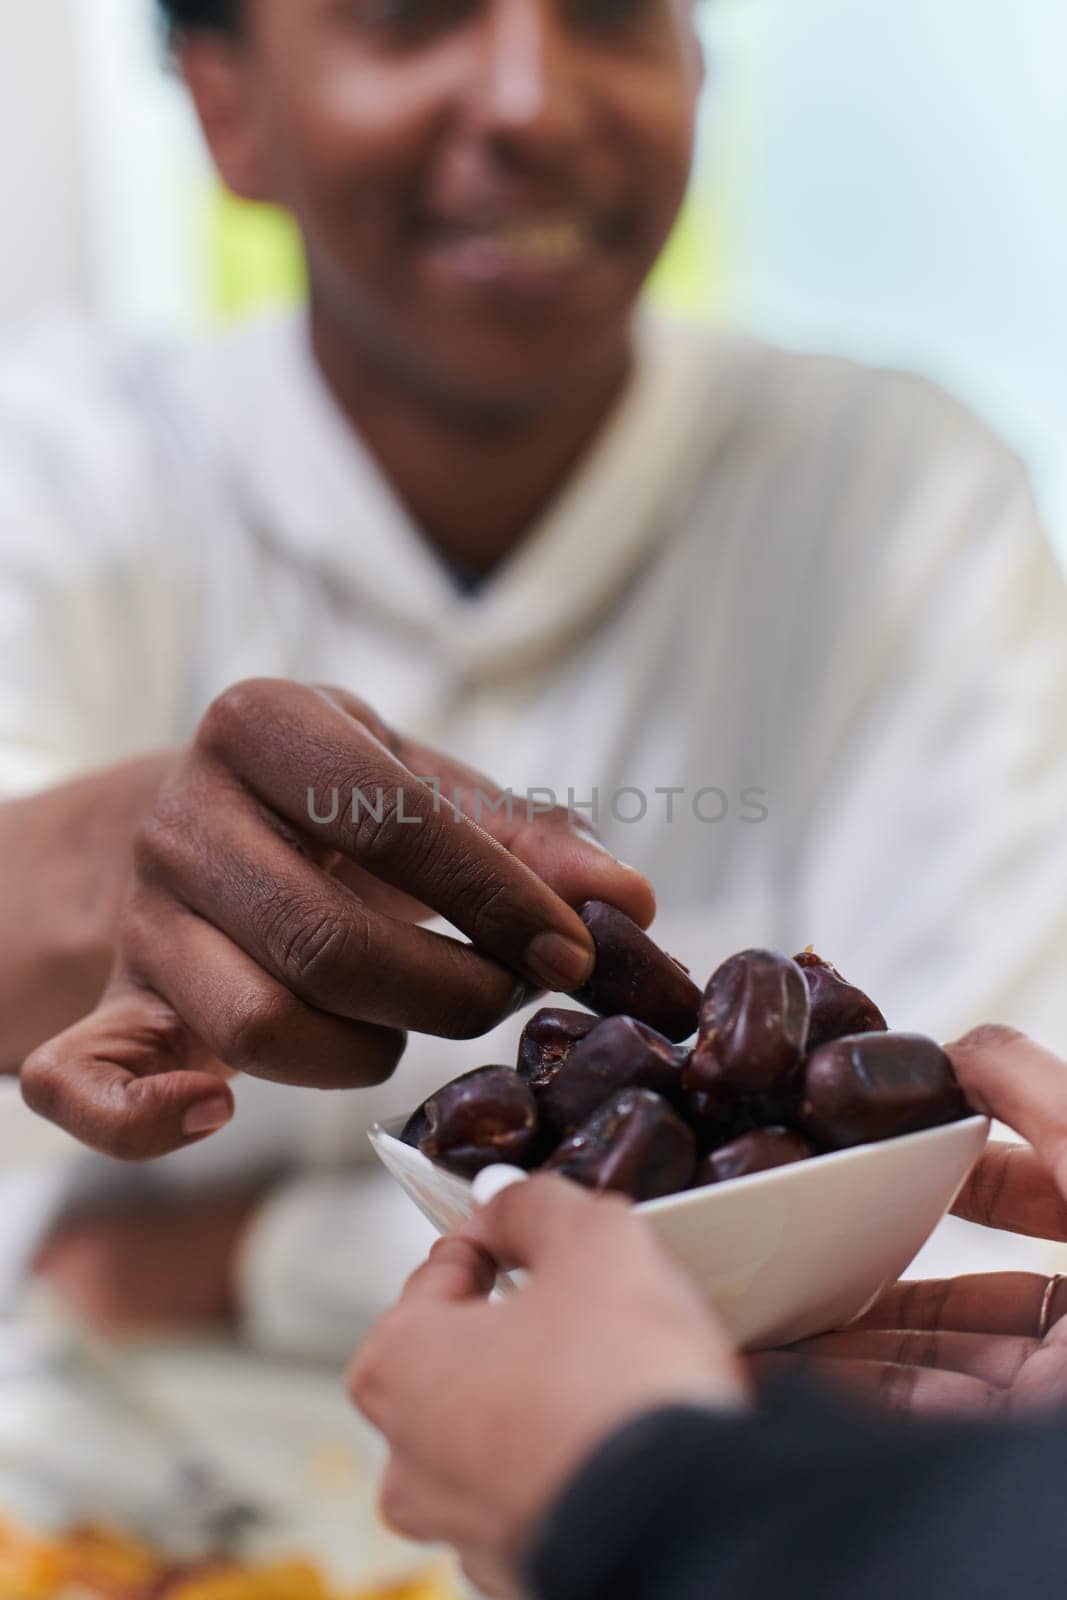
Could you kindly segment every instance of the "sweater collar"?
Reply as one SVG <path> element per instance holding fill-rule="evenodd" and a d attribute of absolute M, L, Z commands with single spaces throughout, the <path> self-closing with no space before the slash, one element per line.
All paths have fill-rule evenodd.
<path fill-rule="evenodd" d="M 217 364 L 210 402 L 214 430 L 235 488 L 248 514 L 296 558 L 323 572 L 334 587 L 357 597 L 395 629 L 425 642 L 463 676 L 523 669 L 549 657 L 592 623 L 616 598 L 669 527 L 671 510 L 715 430 L 713 362 L 708 359 L 709 336 L 657 321 L 641 320 L 634 369 L 626 391 L 583 462 L 511 557 L 473 592 L 465 592 L 419 531 L 334 400 L 313 359 L 303 317 L 252 325 L 231 337 L 244 345 L 244 358 Z"/>

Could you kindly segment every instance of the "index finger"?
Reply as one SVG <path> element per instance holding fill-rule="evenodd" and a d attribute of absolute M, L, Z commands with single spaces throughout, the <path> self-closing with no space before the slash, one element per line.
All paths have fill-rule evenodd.
<path fill-rule="evenodd" d="M 495 1285 L 496 1267 L 490 1256 L 472 1240 L 457 1235 L 441 1239 L 433 1247 L 427 1260 L 409 1278 L 401 1295 L 401 1303 L 409 1306 L 448 1303 L 459 1303 L 487 1297 Z"/>
<path fill-rule="evenodd" d="M 656 903 L 652 885 L 643 874 L 618 859 L 603 844 L 591 823 L 578 815 L 573 801 L 568 809 L 559 804 L 533 808 L 521 802 L 517 809 L 507 804 L 508 793 L 481 772 L 435 748 L 388 727 L 366 703 L 343 689 L 329 688 L 321 690 L 331 702 L 366 724 L 413 774 L 431 776 L 451 802 L 545 881 L 570 906 L 580 906 L 591 900 L 604 901 L 620 909 L 646 930 L 655 915 Z"/>
<path fill-rule="evenodd" d="M 1067 1204 L 1038 1154 L 1030 1146 L 995 1143 L 988 1146 L 965 1183 L 952 1209 L 954 1215 L 991 1228 L 1046 1240 L 1067 1242 Z"/>
<path fill-rule="evenodd" d="M 536 1271 L 556 1262 L 568 1262 L 590 1248 L 600 1257 L 616 1236 L 619 1223 L 627 1218 L 630 1207 L 616 1196 L 595 1195 L 566 1179 L 554 1176 L 538 1176 L 506 1188 L 474 1216 L 461 1236 L 482 1249 L 503 1269 L 520 1268 Z"/>
<path fill-rule="evenodd" d="M 518 795 L 509 807 L 508 793 L 483 774 L 430 747 L 398 735 L 396 745 L 398 756 L 412 772 L 437 776 L 445 794 L 511 853 L 527 865 L 568 904 L 577 907 L 591 900 L 604 901 L 618 908 L 646 930 L 657 911 L 654 891 L 645 876 L 616 857 L 601 843 L 590 823 L 558 804 L 542 810 Z"/>
<path fill-rule="evenodd" d="M 1005 1123 L 1034 1147 L 1061 1194 L 1067 1192 L 1067 1063 L 1017 1031 L 1006 1027 L 987 1026 L 978 1028 L 946 1048 L 966 1097 L 974 1108 Z"/>

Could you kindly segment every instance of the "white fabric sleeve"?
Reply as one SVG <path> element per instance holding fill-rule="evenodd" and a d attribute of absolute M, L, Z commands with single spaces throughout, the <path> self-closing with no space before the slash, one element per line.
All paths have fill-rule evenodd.
<path fill-rule="evenodd" d="M 375 1318 L 396 1300 L 408 1276 L 425 1258 L 437 1234 L 384 1169 L 349 1175 L 322 1174 L 297 1177 L 282 1183 L 264 1203 L 246 1235 L 238 1268 L 238 1294 L 244 1333 L 251 1344 L 267 1352 L 339 1363 L 346 1361 Z"/>

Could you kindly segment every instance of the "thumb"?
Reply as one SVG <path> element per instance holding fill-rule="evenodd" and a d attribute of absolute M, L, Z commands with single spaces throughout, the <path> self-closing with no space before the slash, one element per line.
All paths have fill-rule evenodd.
<path fill-rule="evenodd" d="M 468 1238 L 454 1235 L 437 1240 L 428 1258 L 408 1279 L 401 1296 L 401 1302 L 408 1305 L 459 1304 L 486 1298 L 494 1287 L 496 1275 L 495 1267 L 484 1251 Z"/>
<path fill-rule="evenodd" d="M 487 1253 L 503 1269 L 520 1268 L 535 1272 L 587 1260 L 591 1254 L 599 1260 L 617 1237 L 619 1226 L 629 1216 L 630 1204 L 613 1196 L 593 1195 L 571 1181 L 553 1176 L 540 1176 L 504 1189 L 489 1205 L 477 1212 L 461 1236 Z"/>
<path fill-rule="evenodd" d="M 947 1049 L 960 1083 L 972 1107 L 1004 1123 L 1031 1144 L 1062 1193 L 1067 1194 L 1067 1063 L 1014 1029 L 990 1025 L 976 1029 Z"/>
<path fill-rule="evenodd" d="M 199 1066 L 206 1054 L 164 1000 L 126 979 L 117 979 L 91 1014 L 34 1052 L 24 1064 L 19 1076 L 26 1105 L 92 1149 L 121 1160 L 138 1161 L 157 1157 L 198 1141 L 231 1121 L 234 1109 L 233 1093 L 220 1074 Z"/>

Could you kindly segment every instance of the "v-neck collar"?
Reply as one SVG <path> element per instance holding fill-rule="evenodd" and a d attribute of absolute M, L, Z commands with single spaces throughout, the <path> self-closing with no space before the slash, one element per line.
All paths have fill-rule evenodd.
<path fill-rule="evenodd" d="M 260 325 L 235 336 L 246 341 L 246 359 L 229 365 L 239 387 L 222 378 L 211 401 L 216 426 L 233 445 L 243 498 L 251 498 L 278 538 L 401 629 L 432 638 L 437 649 L 461 671 L 497 670 L 541 658 L 585 626 L 621 591 L 653 543 L 665 534 L 666 509 L 688 478 L 687 466 L 704 456 L 725 412 L 721 369 L 714 383 L 708 334 L 644 318 L 639 325 L 634 368 L 627 388 L 584 460 L 514 552 L 472 592 L 465 592 L 410 517 L 327 387 L 312 354 L 303 317 Z"/>

